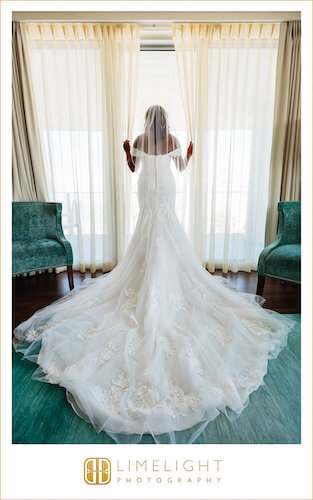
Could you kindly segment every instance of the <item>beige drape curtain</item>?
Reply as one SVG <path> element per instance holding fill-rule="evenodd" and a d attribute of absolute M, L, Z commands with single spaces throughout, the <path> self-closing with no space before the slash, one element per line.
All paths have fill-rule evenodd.
<path fill-rule="evenodd" d="M 277 205 L 279 201 L 299 201 L 301 197 L 301 22 L 297 21 L 281 22 L 277 63 L 274 118 L 270 174 L 269 189 L 269 198 L 267 216 L 265 244 L 267 245 L 274 241 L 277 231 L 278 218 Z"/>
<path fill-rule="evenodd" d="M 30 69 L 27 51 L 25 47 L 25 37 L 24 28 L 17 22 L 13 22 L 12 29 L 12 147 L 13 191 L 13 201 L 46 201 L 48 194 L 46 179 L 36 114 L 34 108 L 34 104 L 32 84 L 30 76 Z"/>
<path fill-rule="evenodd" d="M 264 246 L 264 238 L 270 158 L 274 100 L 276 62 L 279 30 L 279 24 L 240 23 L 206 24 L 186 24 L 173 25 L 173 33 L 181 91 L 189 137 L 193 140 L 195 146 L 191 171 L 188 234 L 201 261 L 211 272 L 221 268 L 225 272 L 242 270 L 248 272 L 256 270 L 258 257 Z"/>
<path fill-rule="evenodd" d="M 105 272 L 111 270 L 122 257 L 126 243 L 125 235 L 130 234 L 128 212 L 131 177 L 123 151 L 123 143 L 126 138 L 131 140 L 136 102 L 138 60 L 140 48 L 139 26 L 134 24 L 78 23 L 26 23 L 26 30 L 36 105 L 51 199 L 63 203 L 63 225 L 66 235 L 72 244 L 74 256 L 74 268 L 81 271 L 101 269 Z"/>

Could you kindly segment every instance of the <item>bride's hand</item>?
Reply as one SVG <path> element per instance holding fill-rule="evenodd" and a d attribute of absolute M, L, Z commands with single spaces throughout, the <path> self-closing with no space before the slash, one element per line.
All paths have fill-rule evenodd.
<path fill-rule="evenodd" d="M 130 153 L 130 144 L 128 140 L 125 140 L 123 144 L 123 148 L 126 153 Z"/>
<path fill-rule="evenodd" d="M 190 141 L 187 151 L 187 160 L 189 161 L 193 153 L 193 145 L 192 141 Z"/>

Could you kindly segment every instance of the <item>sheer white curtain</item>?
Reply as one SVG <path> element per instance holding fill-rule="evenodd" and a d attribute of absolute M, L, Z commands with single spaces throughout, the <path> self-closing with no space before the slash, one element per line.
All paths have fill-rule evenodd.
<path fill-rule="evenodd" d="M 189 235 L 203 264 L 212 272 L 217 268 L 221 268 L 223 272 L 243 270 L 249 272 L 256 269 L 259 254 L 264 246 L 264 241 L 274 102 L 275 76 L 279 28 L 279 24 L 183 24 L 173 26 L 173 35 L 182 95 L 189 135 L 196 145 L 191 173 L 191 182 Z"/>
<path fill-rule="evenodd" d="M 136 83 L 140 45 L 138 25 L 35 23 L 25 24 L 28 41 L 35 99 L 48 182 L 50 199 L 63 202 L 63 224 L 66 235 L 73 245 L 74 268 L 84 272 L 87 267 L 93 273 L 97 268 L 107 272 L 120 260 L 127 242 L 127 235 L 131 232 L 128 211 L 130 192 L 131 175 L 125 163 L 122 146 L 125 139 L 131 139 L 136 101 Z"/>

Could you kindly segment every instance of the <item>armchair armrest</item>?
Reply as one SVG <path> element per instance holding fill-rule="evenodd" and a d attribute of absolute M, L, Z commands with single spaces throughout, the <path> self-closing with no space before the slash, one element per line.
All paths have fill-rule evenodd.
<path fill-rule="evenodd" d="M 65 238 L 62 225 L 62 204 L 60 203 L 56 203 L 56 239 L 64 246 L 67 256 L 68 261 L 68 265 L 72 265 L 73 263 L 73 257 L 72 248 L 70 242 Z"/>
<path fill-rule="evenodd" d="M 258 275 L 265 275 L 265 263 L 268 256 L 274 249 L 283 245 L 293 243 L 299 243 L 301 234 L 300 225 L 300 202 L 278 202 L 279 221 L 279 225 L 276 237 L 273 243 L 264 248 L 259 257 L 258 264 Z"/>
<path fill-rule="evenodd" d="M 48 202 L 44 204 L 44 213 L 45 227 L 46 237 L 54 239 L 60 243 L 64 247 L 67 257 L 67 265 L 73 265 L 73 257 L 72 248 L 70 243 L 65 237 L 63 232 L 62 223 L 62 204 L 53 202 L 50 203 Z"/>
<path fill-rule="evenodd" d="M 280 235 L 281 240 L 281 244 L 292 244 L 301 242 L 301 202 L 287 202 L 283 201 L 278 203 L 279 219 L 279 227 L 277 236 Z"/>
<path fill-rule="evenodd" d="M 265 272 L 265 263 L 268 256 L 274 249 L 282 245 L 282 241 L 281 235 L 280 237 L 278 232 L 276 238 L 273 243 L 264 248 L 259 257 L 258 262 L 258 267 L 257 265 L 258 270 L 258 274 L 264 276 Z"/>

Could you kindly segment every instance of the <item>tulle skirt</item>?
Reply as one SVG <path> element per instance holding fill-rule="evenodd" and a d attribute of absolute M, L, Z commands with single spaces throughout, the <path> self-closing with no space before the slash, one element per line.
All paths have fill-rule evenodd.
<path fill-rule="evenodd" d="M 143 434 L 150 434 L 156 443 L 193 443 L 206 426 L 222 412 L 231 420 L 237 418 L 248 403 L 250 394 L 262 384 L 270 358 L 276 358 L 287 342 L 288 334 L 295 324 L 291 318 L 263 308 L 264 299 L 256 294 L 238 292 L 225 278 L 213 276 L 201 266 L 173 210 L 166 206 L 141 209 L 134 234 L 124 258 L 111 272 L 95 279 L 86 278 L 81 286 L 36 313 L 14 330 L 14 347 L 26 358 L 38 364 L 33 379 L 59 385 L 65 389 L 67 398 L 77 415 L 93 425 L 97 432 L 105 431 L 118 443 L 139 443 Z"/>

